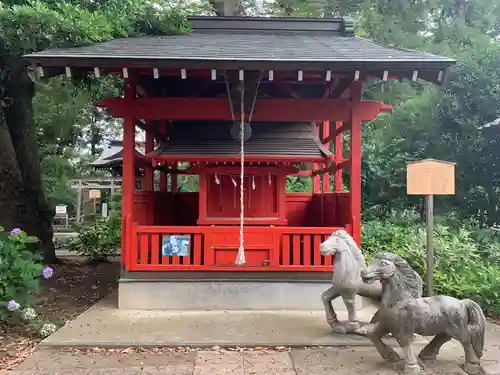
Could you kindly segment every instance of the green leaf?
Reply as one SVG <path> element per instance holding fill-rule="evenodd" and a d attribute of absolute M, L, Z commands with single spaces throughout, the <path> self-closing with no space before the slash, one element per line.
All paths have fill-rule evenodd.
<path fill-rule="evenodd" d="M 24 243 L 30 244 L 31 243 L 38 243 L 39 241 L 38 237 L 34 236 L 28 236 L 24 238 Z"/>

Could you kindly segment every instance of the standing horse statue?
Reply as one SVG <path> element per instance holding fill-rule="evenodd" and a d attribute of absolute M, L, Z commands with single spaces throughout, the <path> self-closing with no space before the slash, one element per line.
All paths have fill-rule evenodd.
<path fill-rule="evenodd" d="M 465 363 L 462 368 L 469 374 L 481 374 L 480 361 L 483 353 L 485 326 L 486 322 L 485 317 L 479 305 L 470 299 L 459 300 L 448 296 L 437 296 L 422 298 L 414 298 L 422 284 L 421 279 L 415 278 L 415 272 L 403 258 L 391 253 L 381 253 L 376 256 L 373 261 L 361 274 L 363 281 L 369 285 L 375 282 L 381 281 L 383 288 L 382 300 L 378 316 L 378 321 L 369 331 L 369 336 L 381 356 L 387 361 L 396 362 L 400 361 L 400 356 L 380 339 L 385 335 L 391 333 L 403 350 L 404 374 L 419 374 L 421 370 L 413 345 L 414 333 L 426 336 L 435 336 L 422 350 L 419 355 L 421 361 L 433 361 L 439 353 L 441 347 L 452 338 L 458 340 L 463 346 L 465 353 Z"/>
<path fill-rule="evenodd" d="M 380 282 L 369 284 L 363 283 L 361 276 L 361 271 L 365 266 L 365 260 L 359 248 L 353 238 L 344 230 L 339 230 L 330 235 L 330 237 L 320 244 L 320 252 L 322 256 L 334 255 L 334 269 L 332 281 L 332 286 L 322 294 L 321 298 L 324 306 L 327 322 L 335 333 L 356 333 L 360 326 L 357 316 L 355 299 L 356 295 L 368 298 L 379 303 L 382 293 L 382 287 Z M 348 316 L 348 322 L 339 322 L 336 313 L 333 308 L 332 301 L 341 296 L 347 308 Z M 376 313 L 372 319 L 372 323 L 376 322 L 378 313 Z"/>

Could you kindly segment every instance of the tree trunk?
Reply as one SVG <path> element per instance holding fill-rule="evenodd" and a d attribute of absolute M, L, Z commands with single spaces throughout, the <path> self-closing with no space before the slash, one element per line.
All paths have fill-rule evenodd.
<path fill-rule="evenodd" d="M 10 159 L 15 158 L 17 169 L 17 175 L 20 180 L 20 186 L 6 190 L 6 194 L 0 193 L 7 209 L 0 212 L 0 221 L 8 223 L 10 219 L 5 216 L 5 212 L 11 212 L 15 209 L 19 209 L 19 214 L 15 215 L 13 221 L 19 222 L 19 227 L 31 235 L 36 235 L 40 240 L 41 249 L 46 262 L 54 263 L 59 262 L 55 254 L 52 223 L 53 213 L 46 200 L 41 177 L 40 162 L 36 130 L 33 113 L 32 100 L 34 93 L 34 86 L 26 71 L 23 63 L 19 58 L 9 57 L 4 57 L 3 61 L 8 71 L 4 81 L 5 96 L 9 98 L 9 104 L 3 110 L 10 137 L 4 132 L 0 136 L 0 143 L 6 144 L 10 138 L 11 148 L 14 152 Z M 12 184 L 12 179 L 3 173 L 0 177 L 0 184 Z M 1 156 L 6 148 L 2 148 Z"/>
<path fill-rule="evenodd" d="M 487 225 L 492 226 L 496 224 L 497 216 L 498 216 L 497 209 L 497 197 L 493 186 L 489 186 L 487 189 L 488 198 L 487 219 Z"/>
<path fill-rule="evenodd" d="M 426 213 L 425 198 L 421 198 L 420 201 L 420 207 L 419 211 L 420 217 L 420 221 L 423 223 L 425 223 L 426 218 Z"/>
<path fill-rule="evenodd" d="M 0 223 L 6 230 L 10 230 L 16 227 L 25 227 L 26 213 L 26 208 L 24 196 L 24 185 L 13 145 L 4 113 L 4 109 L 0 108 L 0 172 Z"/>

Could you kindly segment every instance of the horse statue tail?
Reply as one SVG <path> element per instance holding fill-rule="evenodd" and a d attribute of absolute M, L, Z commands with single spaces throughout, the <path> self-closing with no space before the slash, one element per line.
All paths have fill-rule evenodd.
<path fill-rule="evenodd" d="M 469 338 L 475 353 L 478 358 L 482 358 L 484 346 L 485 331 L 486 319 L 482 310 L 480 306 L 475 302 L 469 299 L 465 299 L 461 301 L 463 303 L 468 315 L 468 324 Z"/>

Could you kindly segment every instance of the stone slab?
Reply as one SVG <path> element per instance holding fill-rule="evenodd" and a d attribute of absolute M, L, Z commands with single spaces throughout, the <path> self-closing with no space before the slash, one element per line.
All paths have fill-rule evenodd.
<path fill-rule="evenodd" d="M 319 375 L 330 374 L 353 375 L 397 375 L 398 373 L 392 365 L 385 362 L 373 348 L 366 348 L 348 348 L 341 350 L 321 349 L 299 350 L 292 350 L 291 355 L 297 375 Z M 455 353 L 448 352 L 448 355 L 443 355 L 439 356 L 435 364 L 426 368 L 421 375 L 466 375 L 459 366 L 462 362 L 458 355 Z M 397 351 L 401 352 L 397 347 Z"/>
<path fill-rule="evenodd" d="M 323 311 L 161 311 L 121 310 L 116 308 L 116 296 L 111 296 L 100 302 L 60 329 L 40 344 L 44 347 L 153 347 L 184 346 L 204 348 L 218 345 L 226 347 L 281 346 L 294 347 L 317 346 L 371 346 L 371 342 L 365 337 L 354 335 L 334 335 L 325 320 Z M 359 311 L 359 320 L 369 321 L 376 310 L 373 306 Z M 340 319 L 347 319 L 346 312 L 339 312 Z"/>
<path fill-rule="evenodd" d="M 127 280 L 119 283 L 118 294 L 118 303 L 119 309 L 149 310 L 320 310 L 324 310 L 320 295 L 331 286 L 331 282 L 327 281 L 317 282 L 305 282 L 301 281 L 285 282 L 272 280 L 262 281 L 184 281 L 180 280 L 147 282 Z M 338 311 L 345 310 L 345 305 L 340 297 L 334 301 L 334 308 Z M 361 309 L 364 305 L 363 298 L 357 296 L 357 308 Z"/>
<path fill-rule="evenodd" d="M 51 373 L 64 372 L 68 373 L 76 369 L 83 369 L 96 370 L 104 368 L 114 368 L 122 371 L 128 368 L 143 368 L 147 367 L 152 368 L 161 366 L 180 367 L 188 367 L 192 369 L 197 356 L 197 352 L 179 353 L 155 353 L 147 352 L 135 353 L 121 352 L 84 353 L 72 351 L 50 350 L 39 350 L 22 363 L 15 369 L 20 371 L 37 370 L 41 372 Z"/>
<path fill-rule="evenodd" d="M 144 352 L 140 353 L 118 352 L 89 353 L 52 350 L 38 351 L 13 371 L 0 371 L 0 375 L 161 375 L 315 375 L 335 374 L 344 375 L 398 375 L 392 365 L 385 363 L 373 348 L 363 347 L 345 347 L 343 348 L 295 348 L 290 351 L 280 352 L 261 350 L 233 351 L 223 350 L 202 350 L 183 353 L 168 352 L 158 353 Z M 458 365 L 463 362 L 462 353 L 452 341 L 444 347 L 436 362 L 425 369 L 422 375 L 465 375 Z M 499 362 L 487 360 L 486 366 L 491 367 Z M 489 339 L 486 346 L 490 348 L 493 341 Z M 488 371 L 487 375 L 498 375 Z M 417 345 L 419 350 L 423 345 Z"/>
<path fill-rule="evenodd" d="M 264 374 L 269 375 L 296 375 L 292 359 L 288 352 L 267 353 L 258 351 L 256 352 L 243 352 L 242 356 L 244 371 L 245 374 L 250 375 Z"/>
<path fill-rule="evenodd" d="M 214 374 L 227 375 L 244 375 L 244 371 L 242 355 L 238 352 L 199 352 L 194 367 L 193 375 L 210 375 Z"/>

